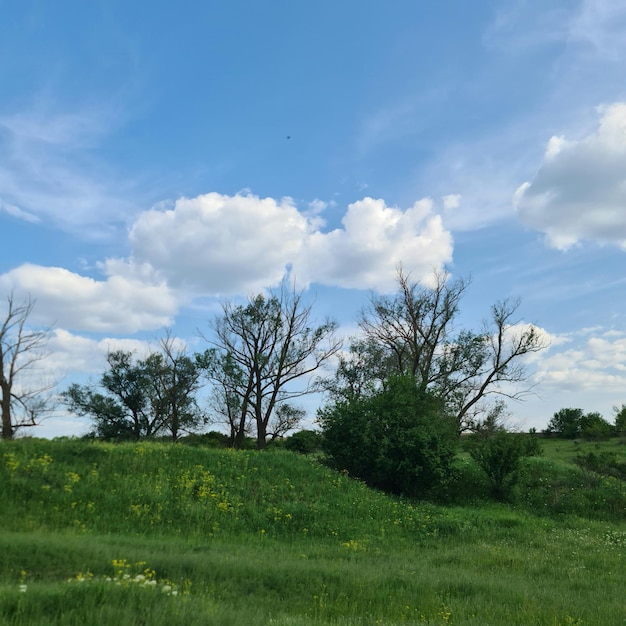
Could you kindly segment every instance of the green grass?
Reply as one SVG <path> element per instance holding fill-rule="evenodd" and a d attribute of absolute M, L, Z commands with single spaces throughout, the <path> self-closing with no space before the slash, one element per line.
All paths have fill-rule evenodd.
<path fill-rule="evenodd" d="M 599 453 L 613 453 L 622 460 L 626 462 L 626 438 L 621 438 L 615 437 L 610 439 L 597 441 L 578 439 L 573 440 L 569 439 L 549 438 L 544 438 L 540 439 L 542 447 L 546 456 L 553 460 L 563 461 L 571 463 L 579 455 L 583 455 L 590 452 Z"/>
<path fill-rule="evenodd" d="M 486 501 L 480 475 L 468 460 L 460 459 L 457 505 L 411 503 L 379 493 L 312 460 L 285 451 L 235 452 L 150 443 L 115 445 L 70 441 L 23 440 L 0 443 L 0 625 L 17 625 L 239 625 L 316 626 L 425 624 L 550 626 L 581 625 L 622 626 L 626 621 L 623 562 L 626 551 L 625 513 L 604 502 L 588 515 L 590 504 L 579 495 L 618 489 L 617 481 L 599 478 L 594 487 L 582 485 L 567 505 L 583 512 L 554 507 L 555 492 L 585 478 L 564 456 L 533 459 L 512 505 Z M 543 490 L 535 487 L 535 501 L 528 501 L 528 490 L 539 479 L 556 482 Z M 153 584 L 134 578 L 147 573 Z"/>

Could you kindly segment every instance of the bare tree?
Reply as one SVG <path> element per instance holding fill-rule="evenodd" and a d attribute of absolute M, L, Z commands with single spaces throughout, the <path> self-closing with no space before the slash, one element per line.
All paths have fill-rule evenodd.
<path fill-rule="evenodd" d="M 49 408 L 46 393 L 50 391 L 54 385 L 40 382 L 30 385 L 27 377 L 47 355 L 46 347 L 50 336 L 49 329 L 31 329 L 26 325 L 36 303 L 28 296 L 23 302 L 17 302 L 12 292 L 7 298 L 7 307 L 0 326 L 0 400 L 2 424 L 1 438 L 11 440 L 19 428 L 36 425 L 39 418 Z"/>
<path fill-rule="evenodd" d="M 288 402 L 316 390 L 310 376 L 340 350 L 342 342 L 334 336 L 337 326 L 334 321 L 327 320 L 318 325 L 311 325 L 312 306 L 303 304 L 302 293 L 283 284 L 279 292 L 251 297 L 245 305 L 235 305 L 230 302 L 222 303 L 222 315 L 216 318 L 211 325 L 213 336 L 206 339 L 212 347 L 205 355 L 209 377 L 229 402 L 225 410 L 233 427 L 236 447 L 242 443 L 249 419 L 256 425 L 257 448 L 265 448 L 268 437 L 274 437 L 293 427 L 301 415 L 301 411 Z"/>
<path fill-rule="evenodd" d="M 359 323 L 365 337 L 365 345 L 369 344 L 383 351 L 385 358 L 379 358 L 378 363 L 386 362 L 389 373 L 411 374 L 420 389 L 432 391 L 444 399 L 451 413 L 456 416 L 460 431 L 470 427 L 486 408 L 484 398 L 494 394 L 520 400 L 529 388 L 519 389 L 513 386 L 526 381 L 527 376 L 521 359 L 523 355 L 545 349 L 546 343 L 533 325 L 519 326 L 514 318 L 520 301 L 501 301 L 491 307 L 491 320 L 478 332 L 467 330 L 456 331 L 454 324 L 459 312 L 460 301 L 469 284 L 461 278 L 451 282 L 447 273 L 436 273 L 433 287 L 423 287 L 412 281 L 403 270 L 398 269 L 398 292 L 393 296 L 371 296 L 369 307 L 362 311 Z"/>

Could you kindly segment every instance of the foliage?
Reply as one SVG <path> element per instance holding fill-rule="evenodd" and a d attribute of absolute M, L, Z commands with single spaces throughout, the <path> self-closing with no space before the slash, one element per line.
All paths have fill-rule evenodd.
<path fill-rule="evenodd" d="M 580 435 L 580 424 L 584 414 L 583 410 L 579 408 L 563 408 L 554 414 L 547 426 L 546 432 L 558 434 L 560 437 L 572 439 Z"/>
<path fill-rule="evenodd" d="M 497 431 L 486 437 L 475 436 L 473 444 L 470 448 L 470 454 L 488 477 L 491 482 L 495 497 L 502 500 L 509 494 L 512 486 L 518 481 L 522 457 L 540 455 L 541 449 L 536 438 L 530 438 L 503 431 Z"/>
<path fill-rule="evenodd" d="M 624 435 L 626 432 L 626 404 L 622 404 L 621 407 L 614 407 L 615 416 L 614 421 L 615 429 L 616 433 Z"/>
<path fill-rule="evenodd" d="M 370 485 L 390 492 L 415 496 L 433 494 L 450 479 L 450 470 L 457 443 L 456 429 L 452 421 L 445 415 L 441 401 L 428 391 L 420 390 L 411 376 L 390 377 L 384 388 L 372 395 L 339 402 L 320 411 L 318 418 L 323 434 L 323 446 L 333 466 L 363 480 Z"/>
<path fill-rule="evenodd" d="M 615 452 L 597 452 L 591 451 L 584 454 L 580 454 L 576 457 L 575 462 L 579 467 L 604 475 L 614 477 L 626 482 L 626 460 L 622 460 L 618 458 Z"/>
<path fill-rule="evenodd" d="M 450 281 L 446 273 L 435 274 L 431 286 L 420 286 L 400 269 L 398 273 L 398 292 L 392 296 L 371 295 L 369 306 L 362 312 L 359 325 L 364 337 L 352 343 L 350 354 L 343 357 L 334 380 L 327 382 L 326 387 L 335 399 L 376 393 L 389 375 L 410 375 L 422 392 L 428 390 L 443 399 L 449 412 L 455 416 L 459 433 L 472 427 L 478 418 L 488 407 L 486 400 L 490 395 L 504 395 L 519 400 L 525 392 L 514 387 L 527 379 L 520 357 L 547 347 L 535 326 L 518 324 L 514 318 L 520 302 L 501 301 L 491 307 L 491 322 L 479 331 L 465 329 L 455 333 L 454 327 L 468 283 L 461 279 Z"/>
<path fill-rule="evenodd" d="M 301 430 L 294 433 L 285 440 L 285 449 L 302 454 L 311 454 L 320 451 L 322 447 L 322 436 L 318 431 L 310 430 Z"/>
<path fill-rule="evenodd" d="M 333 336 L 338 325 L 330 319 L 316 326 L 311 323 L 312 308 L 303 303 L 301 292 L 290 290 L 283 284 L 280 292 L 267 295 L 259 294 L 249 299 L 246 305 L 235 305 L 230 302 L 222 302 L 222 315 L 216 318 L 212 325 L 214 337 L 206 340 L 213 346 L 203 354 L 204 369 L 214 386 L 213 405 L 229 426 L 234 447 L 241 447 L 251 421 L 256 431 L 258 449 L 262 449 L 271 441 L 295 428 L 303 415 L 303 411 L 289 401 L 314 391 L 309 378 L 340 349 L 342 343 Z"/>
<path fill-rule="evenodd" d="M 168 338 L 162 342 L 163 353 L 150 353 L 145 359 L 137 359 L 132 352 L 118 351 L 110 352 L 107 356 L 108 369 L 101 377 L 99 386 L 105 391 L 101 394 L 94 385 L 73 384 L 60 395 L 70 411 L 78 415 L 90 417 L 94 425 L 93 436 L 107 440 L 137 440 L 147 437 L 154 437 L 168 431 L 173 441 L 179 438 L 181 430 L 191 430 L 204 420 L 196 402 L 195 393 L 200 385 L 200 368 L 196 361 L 179 351 L 175 352 L 172 341 Z"/>
<path fill-rule="evenodd" d="M 609 437 L 615 432 L 615 428 L 608 422 L 598 412 L 593 412 L 585 414 L 583 410 L 579 408 L 563 408 L 554 414 L 547 427 L 545 432 L 557 434 L 559 437 L 573 439 L 578 437 L 593 438 L 598 438 Z"/>
<path fill-rule="evenodd" d="M 17 302 L 12 292 L 7 298 L 7 306 L 3 316 L 0 320 L 0 406 L 1 428 L 0 435 L 2 439 L 12 439 L 18 429 L 30 426 L 35 426 L 42 415 L 50 409 L 50 399 L 48 395 L 54 385 L 45 383 L 32 385 L 28 383 L 27 375 L 37 369 L 37 364 L 45 358 L 49 334 L 48 330 L 28 328 L 28 322 L 36 303 L 29 297 L 21 303 Z"/>
<path fill-rule="evenodd" d="M 177 347 L 174 339 L 168 332 L 160 343 L 161 351 L 150 355 L 142 362 L 151 378 L 152 387 L 150 391 L 151 403 L 154 412 L 164 418 L 164 427 L 170 434 L 172 440 L 177 441 L 182 432 L 188 432 L 206 421 L 197 404 L 196 394 L 202 385 L 202 371 L 200 359 L 188 356 L 183 348 Z"/>
<path fill-rule="evenodd" d="M 581 420 L 580 425 L 580 433 L 582 437 L 589 439 L 598 439 L 611 437 L 615 432 L 615 427 L 603 418 L 601 414 L 597 412 L 592 412 L 584 415 Z"/>

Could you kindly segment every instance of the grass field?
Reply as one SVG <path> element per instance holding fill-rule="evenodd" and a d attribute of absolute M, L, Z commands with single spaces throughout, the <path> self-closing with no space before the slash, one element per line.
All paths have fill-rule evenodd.
<path fill-rule="evenodd" d="M 546 456 L 528 460 L 521 482 L 508 505 L 489 502 L 487 483 L 469 459 L 459 458 L 456 487 L 442 496 L 449 504 L 411 503 L 379 493 L 344 475 L 324 468 L 318 461 L 284 451 L 238 452 L 153 443 L 114 445 L 76 441 L 21 440 L 0 443 L 0 625 L 279 625 L 283 626 L 423 624 L 553 626 L 578 625 L 623 626 L 625 622 L 626 490 L 622 481 L 586 473 L 571 462 L 583 445 L 545 440 Z M 601 442 L 626 456 L 623 443 Z"/>

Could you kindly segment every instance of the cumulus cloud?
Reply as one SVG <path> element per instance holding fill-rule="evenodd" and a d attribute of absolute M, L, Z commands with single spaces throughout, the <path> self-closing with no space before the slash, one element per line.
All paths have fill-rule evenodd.
<path fill-rule="evenodd" d="M 258 290 L 279 283 L 285 273 L 286 267 L 298 254 L 304 241 L 309 234 L 310 224 L 288 197 L 279 201 L 269 198 L 262 199 L 251 195 L 226 196 L 214 192 L 190 199 L 181 197 L 170 211 L 149 210 L 141 214 L 130 231 L 130 241 L 133 248 L 133 262 L 148 263 L 165 277 L 171 285 L 200 293 L 227 294 Z"/>
<path fill-rule="evenodd" d="M 601 109 L 601 119 L 596 131 L 579 140 L 567 140 L 562 137 L 552 137 L 548 143 L 543 163 L 533 180 L 518 187 L 514 199 L 519 216 L 523 222 L 547 235 L 552 246 L 563 250 L 582 240 L 593 240 L 598 242 L 616 244 L 626 249 L 626 103 L 620 102 Z"/>
<path fill-rule="evenodd" d="M 121 350 L 131 352 L 142 358 L 148 355 L 154 348 L 149 342 L 127 338 L 116 338 L 108 337 L 98 340 L 78 335 L 63 329 L 56 329 L 52 332 L 48 346 L 50 354 L 42 363 L 47 370 L 52 373 L 67 375 L 76 374 L 86 375 L 102 373 L 106 366 L 106 356 L 110 351 Z"/>
<path fill-rule="evenodd" d="M 564 392 L 590 391 L 601 392 L 622 392 L 626 387 L 626 333 L 614 331 L 601 332 L 591 331 L 584 337 L 561 337 L 557 343 L 571 343 L 570 347 L 564 350 L 550 350 L 547 354 L 539 353 L 535 361 L 536 370 L 535 379 L 540 382 L 541 387 L 556 388 Z"/>
<path fill-rule="evenodd" d="M 248 195 L 228 196 L 210 192 L 192 199 L 182 198 L 170 210 L 151 210 L 140 215 L 130 231 L 133 257 L 117 268 L 117 272 L 130 271 L 135 264 L 147 264 L 174 287 L 205 295 L 220 295 L 255 291 L 279 283 L 288 271 L 303 285 L 314 283 L 351 288 L 388 290 L 393 286 L 396 268 L 400 262 L 418 279 L 431 273 L 433 268 L 449 262 L 452 256 L 452 238 L 433 209 L 433 202 L 427 199 L 419 201 L 407 210 L 387 206 L 384 201 L 367 198 L 349 205 L 340 227 L 325 233 L 318 217 L 300 212 L 290 198 L 279 200 Z"/>
<path fill-rule="evenodd" d="M 38 301 L 35 313 L 41 322 L 61 328 L 97 332 L 137 332 L 171 325 L 179 306 L 199 297 L 227 296 L 257 292 L 276 285 L 288 275 L 304 288 L 312 283 L 349 288 L 388 290 L 394 289 L 397 266 L 401 264 L 417 280 L 427 280 L 434 270 L 452 259 L 452 239 L 429 199 L 419 201 L 406 210 L 387 206 L 384 201 L 367 198 L 349 205 L 339 228 L 324 233 L 324 221 L 316 214 L 322 207 L 318 201 L 312 211 L 299 211 L 292 199 L 260 198 L 251 194 L 230 196 L 210 193 L 194 198 L 180 198 L 171 208 L 161 206 L 140 214 L 129 232 L 132 255 L 127 258 L 109 258 L 98 264 L 102 279 L 81 275 L 63 268 L 24 264 L 0 276 L 0 288 L 29 294 Z"/>
<path fill-rule="evenodd" d="M 100 332 L 131 332 L 162 327 L 170 324 L 177 309 L 176 300 L 164 282 L 156 282 L 123 275 L 108 275 L 105 280 L 97 280 L 74 273 L 63 268 L 24 264 L 0 276 L 0 286 L 3 290 L 29 294 L 38 302 L 33 312 L 34 320 L 64 328 Z"/>
<path fill-rule="evenodd" d="M 433 268 L 440 267 L 451 260 L 453 244 L 451 235 L 444 227 L 440 216 L 433 212 L 433 202 L 428 199 L 420 200 L 407 210 L 387 206 L 382 199 L 365 198 L 350 205 L 342 220 L 342 227 L 327 233 L 315 232 L 308 237 L 299 260 L 294 265 L 298 277 L 307 282 L 315 282 L 347 288 L 374 289 L 385 292 L 394 289 L 397 268 L 399 263 L 418 280 L 426 280 L 431 277 Z"/>

